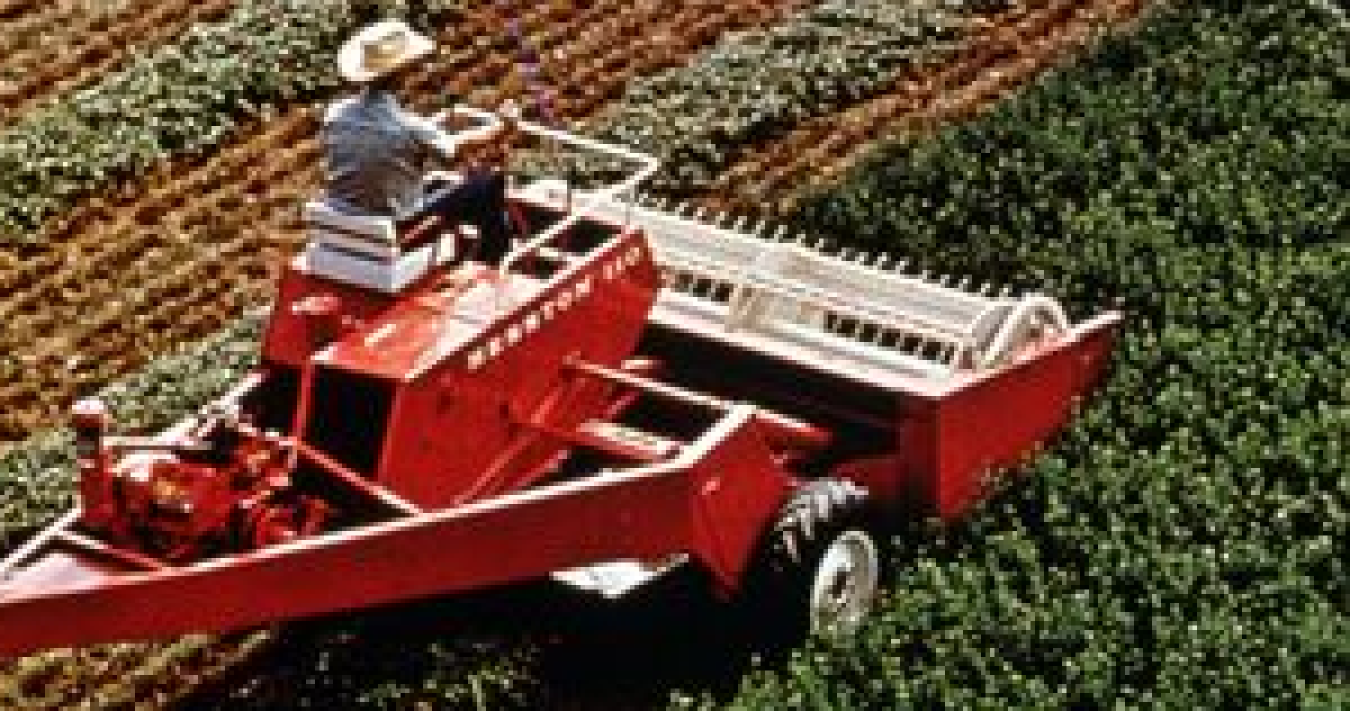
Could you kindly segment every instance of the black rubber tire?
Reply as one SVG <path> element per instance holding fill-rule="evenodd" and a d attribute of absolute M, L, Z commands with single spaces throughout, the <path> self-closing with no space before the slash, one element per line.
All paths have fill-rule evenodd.
<path fill-rule="evenodd" d="M 753 639 L 773 647 L 796 645 L 813 633 L 850 634 L 857 625 L 845 625 L 847 629 L 821 630 L 819 620 L 813 619 L 813 589 L 831 546 L 844 545 L 853 550 L 871 549 L 871 580 L 860 580 L 860 593 L 866 596 L 865 616 L 870 611 L 880 580 L 883 555 L 871 525 L 867 492 L 854 483 L 844 480 L 826 478 L 807 482 L 791 495 L 761 538 L 754 558 L 744 580 L 739 602 Z"/>

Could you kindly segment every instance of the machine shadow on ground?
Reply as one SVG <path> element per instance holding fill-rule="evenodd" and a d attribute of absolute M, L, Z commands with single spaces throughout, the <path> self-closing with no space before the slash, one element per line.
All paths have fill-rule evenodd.
<path fill-rule="evenodd" d="M 348 708 L 366 706 L 360 699 L 385 698 L 401 689 L 421 689 L 432 677 L 451 685 L 464 678 L 454 667 L 463 663 L 463 672 L 491 667 L 495 656 L 505 660 L 501 678 L 521 676 L 518 703 L 527 708 L 620 710 L 665 708 L 673 690 L 728 696 L 753 662 L 754 650 L 732 604 L 721 602 L 711 593 L 706 575 L 688 565 L 620 599 L 611 601 L 546 579 L 469 594 L 450 595 L 287 625 L 270 649 L 187 699 L 178 708 L 194 711 L 229 709 Z M 511 697 L 489 688 L 488 698 Z"/>

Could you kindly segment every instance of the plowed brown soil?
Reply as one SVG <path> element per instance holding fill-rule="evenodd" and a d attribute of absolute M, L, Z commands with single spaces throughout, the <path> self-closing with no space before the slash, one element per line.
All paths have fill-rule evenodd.
<path fill-rule="evenodd" d="M 136 367 L 172 345 L 205 336 L 239 313 L 244 304 L 269 288 L 272 274 L 300 241 L 297 206 L 317 189 L 320 173 L 316 108 L 299 106 L 275 118 L 243 127 L 236 141 L 204 161 L 175 163 L 102 197 L 90 199 L 49 227 L 36 245 L 5 245 L 0 255 L 0 324 L 0 417 L 0 442 L 16 440 L 57 420 L 74 397 Z M 541 51 L 549 52 L 561 113 L 582 116 L 621 91 L 630 78 L 675 63 L 727 31 L 775 21 L 801 1 L 738 0 L 713 7 L 699 0 L 630 2 L 606 0 L 569 15 L 561 3 L 535 5 L 521 20 Z M 447 50 L 410 81 L 422 105 L 446 104 L 448 93 L 487 104 L 514 90 L 515 45 L 498 37 L 507 20 L 491 8 L 471 12 L 437 38 Z"/>
<path fill-rule="evenodd" d="M 233 0 L 117 0 L 110 2 L 58 0 L 38 3 L 13 3 L 0 9 L 0 123 L 8 123 L 42 101 L 90 83 L 138 53 L 145 52 L 194 23 L 221 17 L 233 6 Z"/>
<path fill-rule="evenodd" d="M 742 147 L 740 156 L 699 200 L 714 210 L 766 214 L 789 214 L 800 195 L 833 182 L 867 152 L 877 141 L 934 130 L 939 127 L 974 117 L 1077 55 L 1103 31 L 1133 20 L 1147 6 L 1147 0 L 1037 0 L 991 18 L 977 26 L 956 56 L 944 65 L 900 77 L 891 90 L 838 113 L 807 122 L 782 137 Z"/>

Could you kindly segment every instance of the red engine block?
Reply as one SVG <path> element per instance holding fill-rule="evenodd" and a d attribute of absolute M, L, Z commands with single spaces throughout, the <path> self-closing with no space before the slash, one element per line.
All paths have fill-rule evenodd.
<path fill-rule="evenodd" d="M 215 553 L 246 551 L 317 532 L 328 518 L 327 505 L 317 498 L 293 493 L 290 474 L 293 463 L 290 448 L 279 438 L 259 433 L 246 425 L 220 419 L 209 422 L 188 439 L 174 441 L 106 437 L 108 419 L 100 403 L 83 402 L 75 420 L 81 477 L 82 523 L 120 544 L 163 560 L 182 562 Z M 116 457 L 118 451 L 136 452 L 127 457 Z"/>

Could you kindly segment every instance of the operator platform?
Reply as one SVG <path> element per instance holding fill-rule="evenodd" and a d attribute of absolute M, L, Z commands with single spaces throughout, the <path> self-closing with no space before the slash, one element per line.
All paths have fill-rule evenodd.
<path fill-rule="evenodd" d="M 466 165 L 466 155 L 503 157 L 506 145 L 518 134 L 519 110 L 508 101 L 486 124 L 460 131 L 447 131 L 434 120 L 403 108 L 396 93 L 403 81 L 435 47 L 434 42 L 399 20 L 385 20 L 366 26 L 340 48 L 337 63 L 340 76 L 357 87 L 356 92 L 333 103 L 325 115 L 322 132 L 326 180 L 324 196 L 305 208 L 311 232 L 326 233 L 322 249 L 311 247 L 310 261 L 358 274 L 356 280 L 386 291 L 398 291 L 404 278 L 395 263 L 425 252 L 422 262 L 475 261 L 495 267 L 507 254 L 511 245 L 511 222 L 507 214 L 506 180 L 501 167 L 487 164 Z M 427 265 L 402 270 L 408 275 L 422 272 Z"/>

